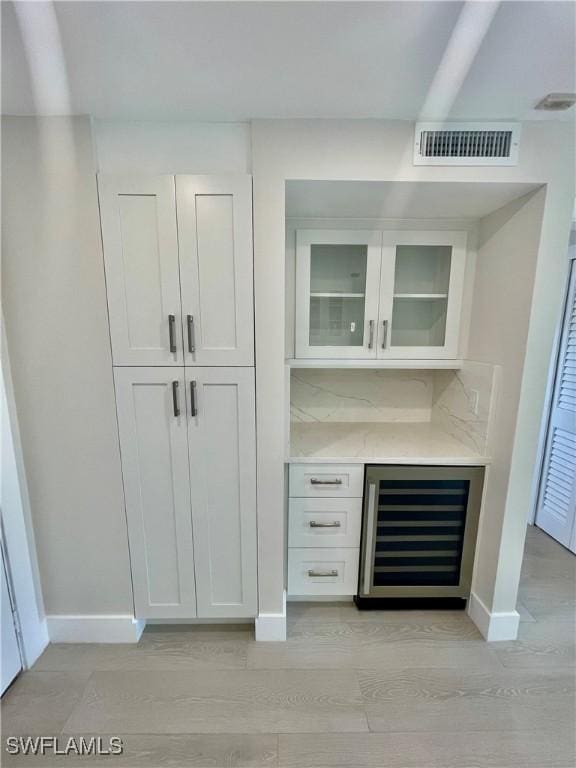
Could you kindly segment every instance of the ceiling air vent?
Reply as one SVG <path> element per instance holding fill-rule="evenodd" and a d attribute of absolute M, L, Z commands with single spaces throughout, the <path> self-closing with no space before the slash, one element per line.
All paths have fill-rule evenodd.
<path fill-rule="evenodd" d="M 415 131 L 414 158 L 414 165 L 451 165 L 470 166 L 474 165 L 505 166 L 516 165 L 518 158 L 520 124 L 513 123 L 417 123 Z"/>

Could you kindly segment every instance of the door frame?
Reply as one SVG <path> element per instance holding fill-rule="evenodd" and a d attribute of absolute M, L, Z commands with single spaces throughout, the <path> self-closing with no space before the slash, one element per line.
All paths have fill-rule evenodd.
<path fill-rule="evenodd" d="M 2 322 L 2 342 L 3 350 L 0 381 L 1 396 L 2 454 L 2 535 L 8 581 L 17 612 L 20 634 L 19 639 L 23 670 L 30 668 L 47 647 L 49 640 L 41 589 L 33 526 L 14 394 L 4 322 Z M 10 557 L 17 552 L 19 557 Z"/>
<path fill-rule="evenodd" d="M 548 373 L 543 412 L 541 422 L 534 475 L 533 477 L 530 506 L 528 511 L 527 524 L 535 527 L 542 483 L 544 475 L 544 465 L 550 425 L 552 416 L 553 397 L 558 373 L 561 349 L 562 334 L 568 307 L 568 300 L 572 276 L 572 272 L 576 270 L 576 222 L 573 222 L 570 235 L 571 243 L 568 249 L 568 255 L 567 268 L 561 314 L 556 329 L 553 343 L 551 359 Z"/>
<path fill-rule="evenodd" d="M 2 524 L 0 519 L 0 565 L 5 581 L 8 598 L 9 607 L 16 646 L 18 653 L 19 668 L 3 689 L 0 689 L 0 695 L 4 694 L 25 668 L 25 656 L 22 635 L 12 580 L 9 558 L 5 545 L 5 538 Z M 2 633 L 9 631 L 3 626 Z M 4 679 L 1 684 L 4 685 Z"/>

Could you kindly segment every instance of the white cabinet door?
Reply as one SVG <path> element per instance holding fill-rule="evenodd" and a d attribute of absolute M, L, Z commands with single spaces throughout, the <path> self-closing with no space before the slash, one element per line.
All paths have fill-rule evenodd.
<path fill-rule="evenodd" d="M 376 345 L 382 236 L 381 232 L 323 230 L 301 230 L 297 232 L 296 255 L 296 358 L 369 359 L 376 357 Z"/>
<path fill-rule="evenodd" d="M 189 416 L 189 448 L 196 573 L 198 617 L 254 617 L 257 613 L 255 437 L 255 392 L 254 371 L 250 368 L 204 368 L 186 369 Z"/>
<path fill-rule="evenodd" d="M 565 311 L 552 403 L 537 510 L 536 524 L 559 542 L 576 553 L 576 259 L 572 264 L 572 271 Z"/>
<path fill-rule="evenodd" d="M 136 617 L 141 618 L 190 618 L 196 616 L 195 578 L 187 445 L 187 419 L 184 386 L 184 369 L 160 367 L 127 367 L 115 369 L 115 379 L 124 487 L 128 524 Z"/>
<path fill-rule="evenodd" d="M 208 176 L 176 176 L 179 243 L 185 352 L 185 364 L 208 366 L 251 366 L 254 360 L 252 212 L 252 185 L 250 176 L 242 175 Z"/>
<path fill-rule="evenodd" d="M 145 177 L 110 175 L 100 175 L 98 179 L 104 256 L 113 358 L 114 365 L 183 365 L 183 358 L 180 291 L 174 181 L 172 176 Z"/>
<path fill-rule="evenodd" d="M 383 232 L 383 240 L 378 331 L 377 336 L 378 358 L 415 359 L 456 358 L 458 354 L 460 323 L 466 261 L 466 232 Z"/>

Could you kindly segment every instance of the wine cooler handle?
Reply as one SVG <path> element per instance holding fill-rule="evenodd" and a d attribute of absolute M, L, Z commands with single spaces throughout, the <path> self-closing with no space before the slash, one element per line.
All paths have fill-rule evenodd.
<path fill-rule="evenodd" d="M 373 563 L 373 547 L 374 527 L 377 501 L 376 484 L 372 483 L 369 486 L 367 511 L 365 549 L 364 576 L 363 590 L 366 596 L 370 593 L 372 581 Z"/>

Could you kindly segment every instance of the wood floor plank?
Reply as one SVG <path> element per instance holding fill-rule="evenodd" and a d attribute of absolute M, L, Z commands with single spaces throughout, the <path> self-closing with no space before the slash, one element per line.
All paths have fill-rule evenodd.
<path fill-rule="evenodd" d="M 517 612 L 519 613 L 520 619 L 520 623 L 534 623 L 536 620 L 530 613 L 524 605 L 520 602 L 518 602 L 516 608 Z"/>
<path fill-rule="evenodd" d="M 341 622 L 341 609 L 345 609 L 353 605 L 352 603 L 330 602 L 311 602 L 297 601 L 287 603 L 287 624 L 289 629 L 300 627 L 303 624 L 313 623 L 314 624 L 330 622 Z"/>
<path fill-rule="evenodd" d="M 529 671 L 471 672 L 467 670 L 407 669 L 388 672 L 360 671 L 358 677 L 371 730 L 388 732 L 427 731 L 435 732 L 463 730 L 472 731 L 526 730 L 552 727 L 572 729 L 575 716 L 575 678 L 563 670 Z"/>
<path fill-rule="evenodd" d="M 328 623 L 324 626 L 310 625 L 292 631 L 285 643 L 255 643 L 248 647 L 248 669 L 395 669 L 407 667 L 426 667 L 436 666 L 441 668 L 500 669 L 501 665 L 493 649 L 481 639 L 474 628 L 463 624 L 461 629 L 466 640 L 442 639 L 445 635 L 456 637 L 438 628 L 438 638 L 426 639 L 420 629 L 403 625 L 346 624 Z"/>
<path fill-rule="evenodd" d="M 314 639 L 318 637 L 350 638 L 370 640 L 376 642 L 387 642 L 425 640 L 454 641 L 481 640 L 482 636 L 475 625 L 467 616 L 463 619 L 436 619 L 429 615 L 427 619 L 417 620 L 385 622 L 331 622 L 322 626 L 312 623 L 304 624 L 293 629 L 289 634 L 290 639 Z"/>
<path fill-rule="evenodd" d="M 115 768 L 277 768 L 277 736 L 256 734 L 180 735 L 143 735 L 129 734 L 120 736 L 123 744 L 123 754 L 98 757 L 87 755 L 81 757 L 72 755 L 64 756 L 49 754 L 40 757 L 36 755 L 3 755 L 2 765 L 6 767 L 39 768 L 41 764 L 47 768 L 74 768 L 94 765 Z M 61 745 L 66 743 L 67 735 L 62 737 Z M 88 740 L 92 734 L 82 733 Z M 78 739 L 80 735 L 69 734 Z M 109 736 L 104 736 L 104 744 Z"/>
<path fill-rule="evenodd" d="M 228 670 L 203 672 L 94 672 L 82 699 L 64 726 L 68 732 L 109 732 L 114 729 L 126 733 L 259 733 L 345 731 L 367 731 L 367 725 L 358 684 L 353 672 Z"/>
<path fill-rule="evenodd" d="M 573 733 L 536 731 L 474 732 L 461 731 L 448 733 L 332 734 L 307 735 L 303 734 L 279 735 L 279 768 L 570 768 L 574 766 L 576 752 Z"/>
<path fill-rule="evenodd" d="M 517 641 L 502 642 L 495 644 L 495 651 L 502 665 L 507 668 L 520 669 L 529 669 L 554 667 L 566 668 L 566 674 L 574 676 L 574 670 L 567 669 L 576 666 L 576 626 L 570 622 L 545 621 L 541 622 L 521 624 Z"/>
<path fill-rule="evenodd" d="M 22 674 L 13 684 L 3 696 L 0 705 L 1 721 L 3 733 L 17 734 L 44 733 L 52 735 L 58 733 L 75 706 L 79 702 L 88 682 L 90 672 L 56 672 L 32 670 Z"/>
<path fill-rule="evenodd" d="M 564 621 L 572 623 L 576 622 L 576 602 L 573 598 L 559 596 L 551 589 L 547 594 L 522 592 L 520 596 L 523 603 L 537 622 L 542 621 Z"/>
<path fill-rule="evenodd" d="M 211 637 L 205 633 L 191 636 L 183 633 L 163 632 L 145 633 L 138 644 L 62 644 L 50 645 L 35 665 L 34 670 L 169 670 L 242 669 L 246 667 L 247 650 L 249 643 L 253 642 L 248 635 L 240 639 L 220 634 Z"/>
<path fill-rule="evenodd" d="M 396 623 L 411 623 L 424 624 L 438 621 L 443 622 L 448 621 L 452 622 L 461 621 L 465 624 L 470 620 L 464 610 L 420 610 L 416 609 L 396 610 L 359 610 L 353 602 L 340 606 L 340 617 L 343 622 L 359 622 L 389 624 Z"/>

